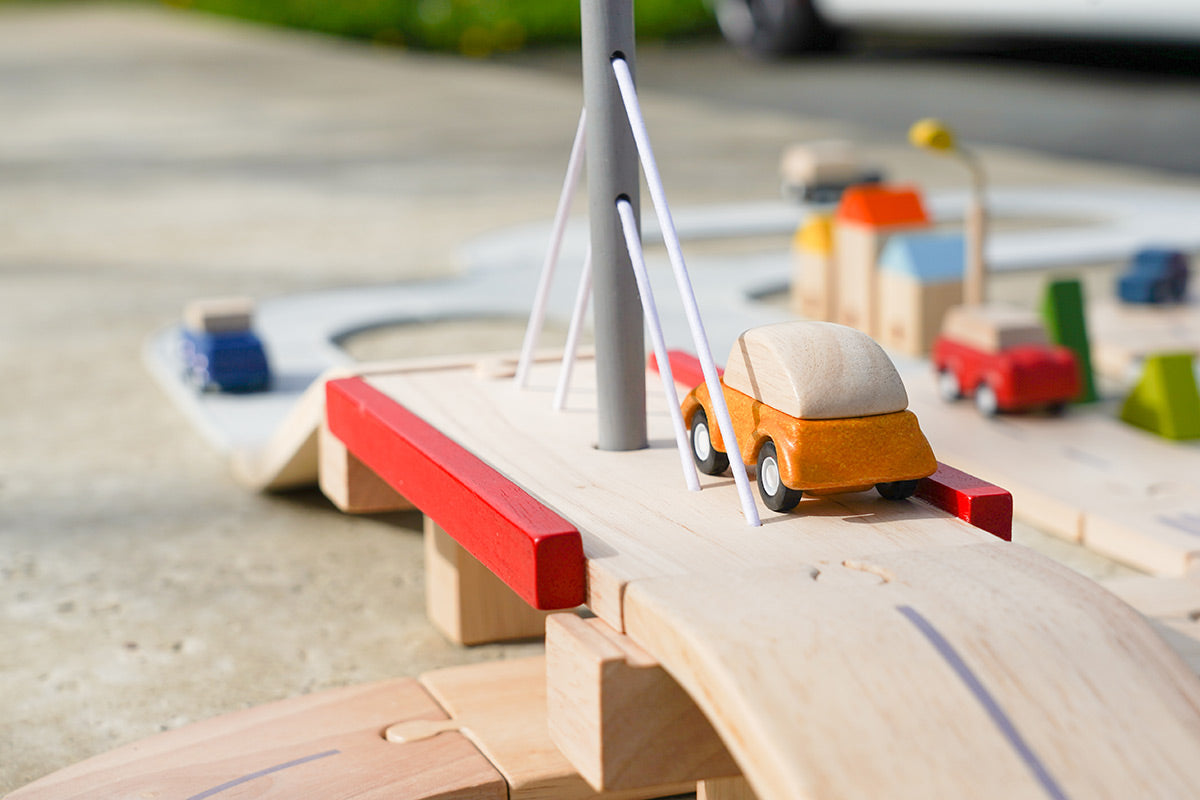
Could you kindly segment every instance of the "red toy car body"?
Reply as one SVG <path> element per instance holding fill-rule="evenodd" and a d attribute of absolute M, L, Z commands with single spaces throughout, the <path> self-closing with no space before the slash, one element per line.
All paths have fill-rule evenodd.
<path fill-rule="evenodd" d="M 1079 368 L 1074 353 L 1066 347 L 1051 345 L 1040 322 L 1031 314 L 992 307 L 959 307 L 949 312 L 941 335 L 935 340 L 932 359 L 938 378 L 939 392 L 946 401 L 972 395 L 982 413 L 992 415 L 1000 411 L 1016 411 L 1043 407 L 1058 410 L 1081 393 Z"/>

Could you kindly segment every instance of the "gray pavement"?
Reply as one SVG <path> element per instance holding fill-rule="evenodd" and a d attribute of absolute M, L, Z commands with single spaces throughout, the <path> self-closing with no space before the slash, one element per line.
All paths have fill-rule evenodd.
<path fill-rule="evenodd" d="M 901 137 L 920 116 L 945 118 L 967 142 L 1031 149 L 1071 158 L 1087 158 L 1177 173 L 1200 174 L 1200 150 L 1193 146 L 1200 129 L 1200 47 L 1167 47 L 1153 43 L 1119 45 L 1099 42 L 957 42 L 952 39 L 866 36 L 842 53 L 766 62 L 743 59 L 721 42 L 646 46 L 640 53 L 642 87 L 682 98 L 712 102 L 734 113 L 767 111 L 803 119 L 818 115 Z M 571 53 L 537 52 L 510 55 L 507 61 L 533 69 L 558 72 L 579 69 Z"/>
<path fill-rule="evenodd" d="M 260 497 L 235 486 L 222 460 L 157 389 L 138 361 L 144 339 L 175 320 L 186 299 L 233 292 L 261 296 L 452 274 L 456 249 L 471 237 L 550 216 L 581 101 L 573 75 L 388 51 L 147 7 L 54 5 L 0 8 L 0 183 L 0 365 L 5 379 L 0 398 L 0 642 L 0 793 L 87 756 L 190 721 L 308 691 L 421 671 L 450 663 L 528 654 L 537 644 L 460 649 L 444 642 L 423 620 L 418 519 L 410 514 L 363 519 L 341 516 L 315 492 Z M 710 100 L 648 94 L 644 100 L 672 199 L 688 204 L 773 198 L 779 150 L 789 141 L 856 131 L 840 123 L 754 109 L 731 114 Z M 991 149 L 988 159 L 996 179 L 1017 183 L 1147 184 L 1142 174 Z M 427 353 L 440 348 L 516 347 L 521 327 L 505 321 L 422 342 L 418 337 L 369 343 L 373 356 Z M 901 177 L 943 186 L 961 186 L 955 166 L 916 154 L 892 137 L 859 132 L 869 151 Z"/>

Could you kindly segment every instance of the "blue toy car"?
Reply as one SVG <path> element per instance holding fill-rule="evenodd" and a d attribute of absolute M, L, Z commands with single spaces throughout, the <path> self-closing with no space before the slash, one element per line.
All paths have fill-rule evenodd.
<path fill-rule="evenodd" d="M 1120 300 L 1129 303 L 1158 304 L 1185 301 L 1189 274 L 1188 258 L 1182 251 L 1167 249 L 1144 249 L 1135 253 L 1126 272 L 1118 278 L 1117 289 Z"/>
<path fill-rule="evenodd" d="M 215 389 L 220 391 L 244 393 L 262 391 L 268 388 L 271 378 L 265 351 L 259 338 L 251 331 L 204 332 L 185 328 L 182 335 L 182 355 L 185 379 L 201 391 Z"/>

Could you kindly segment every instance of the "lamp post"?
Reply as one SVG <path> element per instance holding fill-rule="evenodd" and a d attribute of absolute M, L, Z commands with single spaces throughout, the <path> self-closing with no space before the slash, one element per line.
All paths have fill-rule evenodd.
<path fill-rule="evenodd" d="M 926 118 L 914 123 L 909 132 L 909 140 L 915 146 L 942 154 L 954 155 L 966 166 L 971 175 L 972 189 L 964 220 L 967 254 L 967 260 L 964 278 L 964 305 L 983 305 L 985 298 L 985 279 L 984 244 L 986 232 L 985 177 L 980 160 L 976 154 L 958 144 L 953 131 L 938 119 Z"/>

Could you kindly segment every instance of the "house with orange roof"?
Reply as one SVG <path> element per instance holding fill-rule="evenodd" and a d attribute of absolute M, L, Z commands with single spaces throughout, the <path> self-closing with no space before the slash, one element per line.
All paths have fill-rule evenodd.
<path fill-rule="evenodd" d="M 859 329 L 878 339 L 880 335 L 880 293 L 877 269 L 880 253 L 890 238 L 899 234 L 929 229 L 931 224 L 920 195 L 915 188 L 872 185 L 864 185 L 847 189 L 834 217 L 834 256 L 836 268 L 834 295 L 836 306 L 836 321 Z"/>

